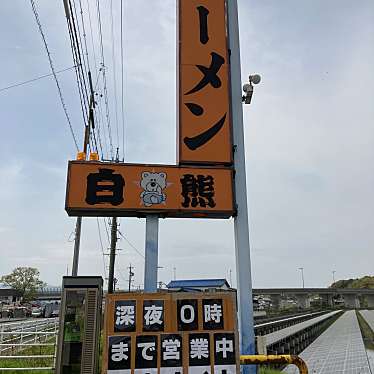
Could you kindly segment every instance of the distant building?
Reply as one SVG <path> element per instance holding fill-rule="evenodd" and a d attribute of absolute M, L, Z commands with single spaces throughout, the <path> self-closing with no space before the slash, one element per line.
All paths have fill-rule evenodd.
<path fill-rule="evenodd" d="M 230 290 L 231 288 L 229 284 L 226 279 L 194 279 L 192 280 L 174 280 L 170 282 L 167 286 L 168 290 L 173 291 L 183 291 L 188 292 L 195 291 L 202 292 L 212 290 Z"/>
<path fill-rule="evenodd" d="M 0 303 L 7 304 L 8 304 L 21 301 L 21 294 L 19 291 L 9 288 L 0 288 Z"/>

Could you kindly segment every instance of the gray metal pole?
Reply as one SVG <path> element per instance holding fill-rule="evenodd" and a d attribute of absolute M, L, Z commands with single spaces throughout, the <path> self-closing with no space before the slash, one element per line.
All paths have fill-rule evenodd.
<path fill-rule="evenodd" d="M 113 294 L 114 278 L 115 256 L 116 254 L 117 232 L 117 217 L 112 217 L 111 236 L 110 257 L 109 269 L 108 286 L 108 294 Z"/>
<path fill-rule="evenodd" d="M 76 222 L 75 233 L 74 250 L 73 259 L 72 272 L 72 276 L 77 276 L 78 272 L 79 254 L 80 245 L 81 231 L 82 221 L 82 217 L 78 216 Z"/>
<path fill-rule="evenodd" d="M 146 215 L 146 229 L 145 252 L 145 259 L 144 282 L 144 291 L 149 292 L 157 292 L 157 284 L 158 262 L 158 240 L 159 218 L 157 215 Z"/>
<path fill-rule="evenodd" d="M 302 288 L 305 288 L 304 275 L 304 268 L 303 269 L 302 267 L 298 269 L 301 270 L 302 282 Z"/>
<path fill-rule="evenodd" d="M 252 285 L 249 234 L 245 158 L 244 132 L 243 125 L 242 92 L 239 35 L 238 15 L 237 0 L 228 0 L 228 17 L 229 47 L 231 52 L 230 61 L 231 95 L 232 125 L 233 123 L 233 138 L 235 149 L 234 155 L 235 175 L 235 189 L 237 208 L 237 215 L 234 219 L 236 262 L 238 297 L 239 323 L 240 337 L 240 354 L 244 355 L 255 354 L 255 343 L 253 317 Z M 257 367 L 250 365 L 243 366 L 243 373 L 255 373 Z"/>

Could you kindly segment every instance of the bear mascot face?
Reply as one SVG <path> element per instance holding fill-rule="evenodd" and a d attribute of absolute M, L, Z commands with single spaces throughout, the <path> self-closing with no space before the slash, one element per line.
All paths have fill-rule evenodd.
<path fill-rule="evenodd" d="M 158 173 L 150 172 L 143 172 L 141 176 L 141 180 L 140 184 L 143 189 L 143 191 L 140 196 L 142 200 L 144 205 L 148 207 L 154 204 L 158 204 L 162 203 L 166 200 L 166 196 L 163 192 L 167 185 L 166 179 L 167 175 L 163 172 Z"/>

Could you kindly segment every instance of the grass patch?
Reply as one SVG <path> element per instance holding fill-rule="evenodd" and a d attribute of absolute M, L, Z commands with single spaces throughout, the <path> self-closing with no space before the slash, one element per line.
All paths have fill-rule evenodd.
<path fill-rule="evenodd" d="M 0 367 L 8 368 L 37 367 L 54 367 L 54 358 L 33 358 L 5 359 L 0 356 Z M 14 353 L 10 353 L 13 355 L 26 355 L 24 356 L 33 355 L 54 355 L 55 351 L 55 346 L 36 346 L 34 347 L 30 347 L 21 351 Z M 39 371 L 32 371 L 33 374 L 53 374 L 55 370 L 41 370 Z M 6 371 L 0 370 L 0 373 L 9 374 L 13 374 L 20 373 L 20 371 Z"/>
<path fill-rule="evenodd" d="M 374 350 L 374 333 L 373 331 L 358 311 L 356 311 L 356 315 L 358 320 L 361 332 L 364 342 L 366 348 L 372 350 Z"/>
<path fill-rule="evenodd" d="M 277 370 L 265 368 L 260 368 L 258 372 L 260 374 L 278 374 L 282 372 Z"/>

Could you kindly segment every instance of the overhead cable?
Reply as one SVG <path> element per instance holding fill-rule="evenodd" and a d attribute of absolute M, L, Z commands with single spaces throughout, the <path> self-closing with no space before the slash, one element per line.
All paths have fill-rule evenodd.
<path fill-rule="evenodd" d="M 62 93 L 62 91 L 58 80 L 56 70 L 55 72 L 54 66 L 49 49 L 41 24 L 36 6 L 34 0 L 30 0 L 31 6 L 42 38 L 47 54 L 52 73 L 55 80 L 59 95 L 60 99 L 69 127 L 77 152 L 79 149 L 77 141 L 71 122 L 67 109 Z"/>
<path fill-rule="evenodd" d="M 47 77 L 53 76 L 53 73 L 49 73 L 51 74 L 46 74 L 29 80 L 17 83 L 11 85 L 6 87 L 0 88 L 0 92 L 24 85 L 37 81 L 43 79 Z M 74 69 L 77 66 L 73 66 L 68 68 L 67 68 L 54 72 L 57 74 L 70 70 Z"/>
<path fill-rule="evenodd" d="M 83 122 L 86 127 L 88 119 L 87 100 L 87 89 L 85 96 L 84 87 L 82 81 L 82 74 L 84 80 L 84 75 L 82 72 L 81 58 L 75 45 L 76 43 L 73 31 L 73 28 L 71 18 L 71 5 L 69 0 L 64 0 L 66 16 L 68 28 L 71 47 L 73 60 L 75 64 L 80 64 L 80 66 L 75 69 L 78 90 L 83 118 Z"/>
<path fill-rule="evenodd" d="M 65 0 L 68 4 L 69 12 L 67 16 L 67 20 L 70 38 L 73 57 L 79 64 L 79 68 L 75 70 L 77 74 L 77 80 L 78 88 L 80 93 L 81 103 L 85 125 L 87 124 L 89 115 L 88 110 L 89 97 L 88 92 L 86 81 L 88 75 L 84 56 L 82 56 L 81 51 L 79 40 L 81 40 L 79 27 L 74 20 L 78 17 L 74 17 L 73 8 L 72 4 L 70 0 Z M 73 1 L 74 8 L 75 10 L 75 4 Z M 76 16 L 76 9 L 75 14 Z"/>
<path fill-rule="evenodd" d="M 125 126 L 124 105 L 124 55 L 123 34 L 123 0 L 121 0 L 121 7 L 120 11 L 121 15 L 121 21 L 120 25 L 121 31 L 121 42 L 120 40 L 121 48 L 121 103 L 122 123 L 122 149 L 123 159 L 125 159 Z"/>
<path fill-rule="evenodd" d="M 106 111 L 106 116 L 108 132 L 109 137 L 110 149 L 110 154 L 112 159 L 114 159 L 113 147 L 113 143 L 111 131 L 110 115 L 108 99 L 108 95 L 106 75 L 106 69 L 104 55 L 103 39 L 102 30 L 101 14 L 100 9 L 100 4 L 99 0 L 97 0 L 96 4 L 97 8 L 97 12 L 99 29 L 99 36 L 100 46 L 102 71 L 103 75 L 103 84 L 104 96 Z"/>
<path fill-rule="evenodd" d="M 111 37 L 112 41 L 111 45 L 112 49 L 112 53 L 113 75 L 113 87 L 114 93 L 115 111 L 116 127 L 117 143 L 117 147 L 119 147 L 119 132 L 118 113 L 118 109 L 117 90 L 117 86 L 116 69 L 115 50 L 115 46 L 114 24 L 113 9 L 113 0 L 111 0 L 110 3 L 111 28 Z"/>
<path fill-rule="evenodd" d="M 100 246 L 101 248 L 102 257 L 103 259 L 104 275 L 106 274 L 105 254 L 102 240 L 101 231 L 100 225 L 98 217 L 96 217 L 98 230 Z"/>
<path fill-rule="evenodd" d="M 145 257 L 131 242 L 122 234 L 120 230 L 118 230 L 119 233 L 122 238 L 129 244 L 131 248 L 135 250 L 138 255 L 140 255 L 144 260 L 145 258 Z"/>

